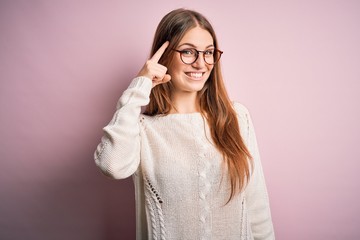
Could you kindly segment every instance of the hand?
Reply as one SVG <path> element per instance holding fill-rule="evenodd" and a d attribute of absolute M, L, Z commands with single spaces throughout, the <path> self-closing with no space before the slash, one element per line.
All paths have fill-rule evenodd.
<path fill-rule="evenodd" d="M 167 40 L 156 52 L 145 64 L 138 74 L 137 76 L 143 76 L 147 77 L 151 79 L 153 83 L 153 87 L 159 84 L 165 83 L 169 81 L 170 81 L 171 77 L 169 74 L 166 74 L 167 70 L 168 69 L 164 66 L 158 63 L 158 62 L 165 51 L 169 44 Z"/>

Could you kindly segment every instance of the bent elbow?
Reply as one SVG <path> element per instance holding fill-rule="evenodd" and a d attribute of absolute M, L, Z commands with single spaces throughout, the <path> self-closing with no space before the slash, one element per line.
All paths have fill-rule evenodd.
<path fill-rule="evenodd" d="M 95 155 L 95 161 L 96 165 L 100 168 L 101 172 L 106 176 L 113 179 L 124 179 L 129 177 L 136 172 L 137 169 L 139 165 L 139 161 L 134 160 L 132 161 L 121 161 L 121 159 L 115 159 L 111 161 L 111 158 L 100 159 Z"/>

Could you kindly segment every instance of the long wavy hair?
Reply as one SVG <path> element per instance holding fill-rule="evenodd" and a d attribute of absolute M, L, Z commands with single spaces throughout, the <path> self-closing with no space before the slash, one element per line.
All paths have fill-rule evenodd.
<path fill-rule="evenodd" d="M 238 193 L 242 191 L 250 179 L 250 169 L 252 162 L 252 158 L 240 134 L 240 130 L 237 115 L 229 98 L 226 90 L 221 72 L 220 62 L 217 62 L 213 68 L 211 73 L 202 90 L 198 92 L 199 105 L 201 114 L 207 121 L 209 125 L 212 139 L 216 147 L 222 155 L 227 165 L 227 170 L 229 175 L 231 190 L 228 202 Z M 218 48 L 218 42 L 214 31 L 209 21 L 201 14 L 195 11 L 186 9 L 176 9 L 165 15 L 159 24 L 155 33 L 151 54 L 152 56 L 166 40 L 170 43 L 160 60 L 159 63 L 169 68 L 171 66 L 174 52 L 170 50 L 176 48 L 186 32 L 195 27 L 199 26 L 209 32 L 213 39 L 215 48 Z M 144 114 L 152 116 L 159 114 L 168 114 L 174 106 L 172 105 L 171 96 L 173 86 L 170 81 L 164 84 L 159 84 L 152 89 L 150 96 L 150 101 L 145 110 Z"/>

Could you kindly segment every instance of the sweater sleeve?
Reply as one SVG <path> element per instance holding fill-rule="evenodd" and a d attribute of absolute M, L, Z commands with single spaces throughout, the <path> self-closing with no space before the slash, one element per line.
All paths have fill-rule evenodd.
<path fill-rule="evenodd" d="M 254 127 L 248 110 L 242 105 L 237 103 L 235 107 L 241 118 L 242 129 L 244 134 L 243 138 L 247 144 L 248 149 L 252 155 L 253 161 L 252 175 L 245 191 L 245 199 L 248 211 L 248 215 L 252 233 L 255 240 L 273 240 L 275 238 L 271 216 L 269 200 L 267 190 L 258 147 Z"/>
<path fill-rule="evenodd" d="M 103 128 L 104 134 L 94 154 L 95 163 L 105 175 L 117 179 L 121 179 L 126 178 L 133 174 L 138 168 L 140 161 L 140 131 L 139 118 L 141 111 L 141 107 L 147 105 L 149 101 L 149 97 L 152 87 L 152 83 L 150 79 L 145 77 L 138 77 L 133 80 L 128 88 L 124 91 L 117 104 L 116 111 L 112 119 L 108 125 Z"/>

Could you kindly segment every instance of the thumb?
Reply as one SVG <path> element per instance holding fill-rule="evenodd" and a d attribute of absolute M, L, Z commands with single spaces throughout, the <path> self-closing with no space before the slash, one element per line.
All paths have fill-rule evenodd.
<path fill-rule="evenodd" d="M 168 74 L 166 74 L 162 80 L 162 83 L 165 83 L 171 80 L 171 76 Z"/>

